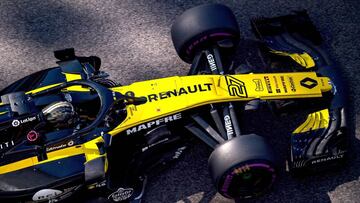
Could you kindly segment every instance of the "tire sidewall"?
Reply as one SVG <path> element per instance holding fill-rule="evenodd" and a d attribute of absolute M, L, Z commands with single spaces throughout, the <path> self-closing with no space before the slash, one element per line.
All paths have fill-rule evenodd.
<path fill-rule="evenodd" d="M 247 171 L 247 169 L 254 167 L 262 168 L 271 175 L 272 179 L 263 191 L 267 190 L 273 183 L 276 177 L 276 161 L 271 147 L 265 140 L 264 138 L 255 134 L 249 134 L 236 137 L 221 144 L 216 147 L 210 156 L 208 163 L 210 174 L 219 193 L 229 198 L 234 198 L 238 199 L 247 198 L 254 196 L 258 196 L 262 191 L 255 194 L 244 195 L 243 197 L 233 197 L 224 186 L 225 183 L 224 179 L 229 179 L 229 176 L 233 176 L 237 174 L 233 171 Z M 232 180 L 227 180 L 228 186 Z"/>
<path fill-rule="evenodd" d="M 260 167 L 268 171 L 271 176 L 271 181 L 269 185 L 261 191 L 257 193 L 247 196 L 236 197 L 236 199 L 241 199 L 252 198 L 261 195 L 262 193 L 270 188 L 274 182 L 276 178 L 275 168 L 274 165 L 267 160 L 250 160 L 252 161 L 243 162 L 235 165 L 224 172 L 222 176 L 215 180 L 215 183 L 219 193 L 224 196 L 228 198 L 234 198 L 230 193 L 231 188 L 228 188 L 232 185 L 235 178 L 243 173 L 245 173 Z"/>
<path fill-rule="evenodd" d="M 188 63 L 191 63 L 194 56 L 199 50 L 216 45 L 217 41 L 227 39 L 232 41 L 235 49 L 239 41 L 240 37 L 240 32 L 236 18 L 232 11 L 227 6 L 220 4 L 206 4 L 204 5 L 198 6 L 187 10 L 177 18 L 172 26 L 171 31 L 172 40 L 177 53 L 181 59 Z"/>

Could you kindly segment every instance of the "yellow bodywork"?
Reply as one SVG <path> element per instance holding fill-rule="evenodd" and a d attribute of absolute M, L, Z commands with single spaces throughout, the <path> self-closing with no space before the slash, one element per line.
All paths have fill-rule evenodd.
<path fill-rule="evenodd" d="M 329 112 L 328 108 L 323 110 L 319 111 L 309 114 L 305 122 L 292 132 L 295 134 L 304 133 L 313 130 L 324 129 L 328 128 L 329 123 L 330 119 Z"/>
<path fill-rule="evenodd" d="M 78 80 L 79 80 L 83 79 L 81 75 L 82 74 L 78 74 L 64 73 L 65 77 L 67 82 Z M 42 87 L 32 90 L 28 92 L 25 93 L 27 94 L 32 94 L 40 92 L 50 88 L 55 87 L 61 84 L 62 83 L 57 83 L 55 84 L 54 84 Z M 63 89 L 66 91 L 71 91 L 82 92 L 86 92 L 90 90 L 88 88 L 84 88 L 78 85 L 75 86 L 68 87 Z"/>
<path fill-rule="evenodd" d="M 22 169 L 36 165 L 45 164 L 45 163 L 66 158 L 74 156 L 83 154 L 86 158 L 86 162 L 85 163 L 94 159 L 104 156 L 106 156 L 106 154 L 100 154 L 97 144 L 99 142 L 104 142 L 103 138 L 100 136 L 96 136 L 96 138 L 88 142 L 78 145 L 64 148 L 54 151 L 48 152 L 47 155 L 47 159 L 43 161 L 38 161 L 38 158 L 36 156 L 24 159 L 23 160 L 0 166 L 0 174 L 4 174 L 10 172 Z M 105 170 L 107 170 L 107 163 L 105 163 Z"/>
<path fill-rule="evenodd" d="M 131 92 L 137 97 L 146 97 L 148 101 L 144 104 L 135 106 L 130 104 L 127 107 L 128 116 L 120 125 L 108 134 L 115 135 L 129 128 L 139 124 L 179 112 L 188 109 L 207 104 L 230 101 L 247 101 L 255 99 L 284 99 L 321 97 L 323 92 L 331 91 L 331 87 L 329 79 L 325 77 L 318 77 L 315 72 L 299 73 L 250 74 L 242 75 L 209 75 L 174 77 L 153 80 L 134 83 L 128 86 L 115 87 L 111 90 L 125 94 Z M 316 86 L 310 88 L 302 85 L 302 80 L 304 84 L 313 85 L 316 83 Z M 196 86 L 197 91 L 194 91 Z"/>
<path fill-rule="evenodd" d="M 113 88 L 110 90 L 124 94 L 131 94 L 137 97 L 146 97 L 147 101 L 144 105 L 127 105 L 127 118 L 118 126 L 109 132 L 110 135 L 115 135 L 127 129 L 145 122 L 177 113 L 189 109 L 207 104 L 231 101 L 247 101 L 255 99 L 284 99 L 321 97 L 323 92 L 331 91 L 331 87 L 329 78 L 323 77 L 318 77 L 315 72 L 307 72 L 303 73 L 289 73 L 230 75 L 202 75 L 177 77 L 171 77 L 134 83 L 130 85 Z M 106 155 L 100 153 L 96 143 L 104 141 L 102 137 L 98 135 L 92 140 L 80 145 L 68 147 L 49 152 L 47 154 L 48 159 L 43 161 L 38 161 L 38 157 L 32 157 L 6 165 L 0 166 L 0 174 L 2 174 L 61 159 L 82 154 L 86 157 L 86 162 Z M 65 89 L 65 91 L 76 91 L 81 92 L 90 90 L 79 86 L 73 86 Z M 54 84 L 27 92 L 27 94 L 39 92 L 58 85 Z M 81 75 L 66 74 L 67 81 L 81 79 Z M 105 171 L 107 168 L 107 161 L 105 164 Z"/>
<path fill-rule="evenodd" d="M 311 56 L 307 53 L 306 52 L 302 53 L 290 53 L 281 51 L 271 50 L 270 52 L 275 54 L 283 56 L 287 56 L 291 57 L 294 61 L 303 67 L 307 68 L 306 69 L 310 68 L 315 67 L 315 62 Z"/>

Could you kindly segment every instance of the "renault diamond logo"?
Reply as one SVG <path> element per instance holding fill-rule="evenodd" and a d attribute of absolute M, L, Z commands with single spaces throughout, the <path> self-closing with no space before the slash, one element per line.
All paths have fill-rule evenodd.
<path fill-rule="evenodd" d="M 311 89 L 317 86 L 318 84 L 316 80 L 312 79 L 307 77 L 307 78 L 304 79 L 300 81 L 300 84 L 304 87 L 309 88 L 307 89 Z"/>
<path fill-rule="evenodd" d="M 225 76 L 228 87 L 228 89 L 230 96 L 247 97 L 248 97 L 244 82 L 241 81 L 231 76 Z"/>

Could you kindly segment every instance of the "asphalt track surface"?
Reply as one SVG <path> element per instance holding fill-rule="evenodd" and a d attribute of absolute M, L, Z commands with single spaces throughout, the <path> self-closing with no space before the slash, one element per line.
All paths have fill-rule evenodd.
<path fill-rule="evenodd" d="M 172 45 L 170 35 L 170 28 L 176 16 L 191 7 L 212 1 L 184 1 L 180 0 L 164 1 L 145 0 L 141 1 L 61 0 L 46 1 L 36 0 L 23 1 L 19 0 L 0 0 L 0 84 L 1 88 L 22 77 L 39 70 L 56 65 L 53 55 L 54 50 L 70 47 L 74 47 L 79 55 L 96 55 L 102 58 L 104 70 L 110 73 L 113 79 L 126 85 L 136 81 L 186 74 L 189 66 L 178 58 Z M 360 137 L 354 134 L 359 134 L 360 123 L 357 119 L 360 113 L 360 76 L 359 61 L 360 42 L 359 38 L 360 12 L 360 3 L 356 0 L 334 0 L 330 1 L 320 0 L 316 1 L 308 0 L 299 1 L 293 0 L 267 0 L 257 1 L 243 0 L 241 1 L 215 1 L 228 5 L 234 12 L 238 20 L 244 40 L 239 49 L 239 54 L 251 61 L 255 61 L 248 52 L 252 49 L 252 42 L 255 38 L 250 30 L 249 18 L 260 15 L 271 16 L 288 14 L 291 10 L 307 9 L 311 18 L 322 34 L 331 51 L 332 55 L 344 72 L 344 77 L 349 84 L 351 107 L 351 119 L 349 123 L 353 128 L 351 135 L 351 151 L 350 164 L 339 171 L 300 179 L 295 178 L 286 173 L 282 167 L 278 181 L 269 193 L 252 201 L 261 202 L 360 202 Z M 161 174 L 151 178 L 144 197 L 144 202 L 233 202 L 222 197 L 215 192 L 207 170 L 207 158 L 211 151 L 204 144 L 196 143 L 180 161 Z M 274 146 L 280 160 L 284 164 L 288 143 L 288 136 L 282 134 L 291 121 L 276 121 L 275 117 L 258 115 L 263 127 L 256 132 L 266 136 Z"/>

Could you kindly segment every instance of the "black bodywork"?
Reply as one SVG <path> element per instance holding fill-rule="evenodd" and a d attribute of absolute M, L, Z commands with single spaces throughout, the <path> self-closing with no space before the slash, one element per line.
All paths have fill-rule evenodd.
<path fill-rule="evenodd" d="M 25 144 L 24 134 L 40 123 L 42 118 L 38 115 L 39 109 L 55 100 L 66 100 L 66 94 L 48 94 L 54 89 L 44 93 L 40 93 L 31 99 L 23 93 L 37 88 L 57 83 L 64 83 L 63 87 L 71 85 L 90 85 L 94 89 L 105 92 L 106 87 L 111 87 L 110 83 L 105 83 L 98 78 L 106 78 L 105 74 L 99 70 L 101 61 L 95 57 L 76 57 L 72 49 L 56 52 L 55 56 L 59 59 L 59 67 L 51 68 L 35 73 L 20 80 L 3 89 L 0 93 L 2 102 L 7 105 L 0 107 L 0 112 L 9 112 L 0 116 L 0 143 L 11 142 L 6 150 L 1 151 L 1 164 L 8 163 L 34 155 L 40 160 L 46 159 L 43 152 L 48 147 L 55 147 L 70 141 L 80 144 L 92 139 L 91 135 L 104 136 L 105 146 L 99 146 L 99 150 L 106 150 L 109 168 L 108 174 L 96 174 L 92 177 L 85 173 L 89 170 L 93 172 L 101 163 L 90 167 L 82 164 L 85 156 L 79 155 L 67 160 L 60 164 L 54 163 L 45 169 L 37 168 L 42 173 L 33 173 L 32 169 L 25 169 L 16 174 L 19 178 L 28 180 L 17 184 L 18 189 L 14 190 L 0 185 L 0 198 L 24 198 L 36 192 L 39 180 L 53 188 L 65 191 L 57 200 L 61 200 L 80 190 L 89 189 L 96 191 L 98 195 L 107 198 L 120 188 L 132 190 L 131 201 L 140 201 L 143 194 L 148 175 L 163 168 L 180 157 L 193 138 L 192 134 L 213 148 L 219 143 L 217 139 L 205 129 L 211 128 L 216 129 L 216 123 L 210 112 L 220 108 L 224 115 L 229 115 L 234 108 L 238 113 L 244 110 L 245 103 L 211 105 L 181 112 L 181 119 L 167 124 L 152 127 L 140 132 L 136 132 L 129 136 L 127 130 L 113 137 L 100 133 L 119 123 L 124 116 L 119 113 L 115 113 L 117 122 L 112 124 L 111 113 L 113 100 L 113 95 L 104 95 L 105 100 L 99 99 L 99 94 L 87 93 L 71 93 L 74 102 L 82 109 L 82 104 L 94 106 L 86 113 L 96 117 L 89 126 L 73 134 L 73 129 L 66 129 L 54 132 L 44 133 L 41 143 Z M 341 164 L 346 157 L 347 147 L 346 130 L 346 92 L 337 67 L 324 52 L 324 48 L 321 44 L 321 38 L 305 12 L 299 12 L 295 14 L 278 18 L 261 18 L 252 20 L 252 25 L 255 33 L 265 46 L 273 50 L 295 53 L 308 53 L 316 61 L 315 71 L 319 74 L 330 78 L 333 83 L 334 91 L 329 104 L 325 107 L 330 109 L 331 121 L 328 129 L 307 132 L 300 136 L 292 134 L 290 140 L 291 151 L 288 162 L 290 171 L 303 174 L 321 171 Z M 209 71 L 208 64 L 202 62 L 202 58 L 207 53 L 199 53 L 193 62 L 189 74 L 198 74 L 202 72 L 218 74 L 222 71 L 226 73 L 232 73 L 230 69 L 213 72 Z M 63 73 L 74 73 L 81 74 L 82 78 L 89 82 L 67 82 Z M 36 118 L 16 131 L 11 126 L 13 119 L 23 120 L 30 117 Z M 124 108 L 124 101 L 129 98 L 122 95 L 117 95 L 116 109 Z M 315 110 L 325 108 L 322 100 L 309 105 Z M 304 104 L 300 102 L 293 102 L 294 107 L 285 106 L 288 109 L 298 109 Z M 0 175 L 2 182 L 13 178 L 6 175 Z M 219 58 L 223 57 L 215 49 L 210 51 Z M 23 104 L 19 107 L 12 104 L 19 102 Z M 133 98 L 133 102 L 141 103 L 141 99 L 137 100 Z M 278 106 L 278 111 L 282 111 L 282 106 Z M 227 66 L 230 61 L 223 61 Z M 235 130 L 237 124 L 233 122 Z M 19 148 L 22 143 L 23 147 Z"/>
<path fill-rule="evenodd" d="M 316 108 L 328 108 L 330 113 L 330 123 L 327 129 L 311 131 L 298 135 L 291 134 L 291 153 L 289 159 L 289 166 L 291 171 L 295 173 L 303 173 L 315 172 L 327 169 L 336 168 L 336 165 L 341 165 L 346 158 L 347 146 L 347 118 L 346 114 L 347 108 L 347 87 L 341 77 L 341 72 L 337 64 L 330 58 L 329 53 L 324 50 L 329 49 L 324 45 L 320 34 L 311 21 L 306 11 L 299 11 L 291 15 L 274 18 L 261 18 L 253 19 L 251 23 L 254 32 L 257 36 L 265 45 L 268 49 L 290 53 L 307 53 L 314 59 L 315 65 L 312 70 L 317 72 L 319 75 L 331 78 L 333 89 L 331 99 L 321 101 L 320 104 L 316 103 L 311 105 Z M 295 108 L 300 107 L 295 105 Z"/>

